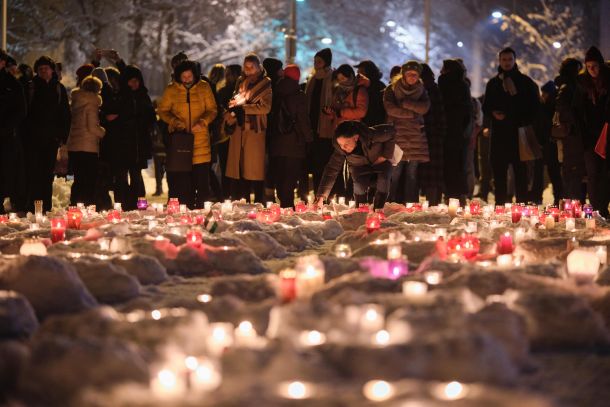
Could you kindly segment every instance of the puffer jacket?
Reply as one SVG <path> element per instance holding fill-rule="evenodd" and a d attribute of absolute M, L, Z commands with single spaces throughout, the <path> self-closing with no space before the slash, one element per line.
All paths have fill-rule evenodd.
<path fill-rule="evenodd" d="M 384 104 L 388 117 L 388 122 L 393 123 L 396 128 L 396 143 L 403 151 L 402 161 L 406 161 L 429 162 L 429 157 L 428 143 L 425 133 L 425 129 L 424 116 L 430 108 L 430 100 L 422 82 L 418 82 L 415 86 L 406 86 L 400 77 L 385 89 L 384 96 Z"/>
<path fill-rule="evenodd" d="M 341 97 L 338 92 L 334 91 L 333 102 L 333 107 L 336 112 L 334 120 L 335 128 L 344 121 L 362 121 L 367 114 L 368 106 L 368 93 L 367 89 L 370 85 L 369 79 L 359 74 L 356 79 L 356 84 L 349 93 Z M 355 98 L 353 92 L 357 92 Z"/>
<path fill-rule="evenodd" d="M 67 144 L 68 151 L 81 152 L 99 153 L 99 148 L 100 140 L 105 136 L 105 129 L 100 125 L 99 112 L 102 102 L 102 98 L 98 94 L 78 88 L 71 92 L 72 106 L 71 126 Z"/>
<path fill-rule="evenodd" d="M 185 129 L 189 132 L 189 105 L 187 102 L 187 94 L 190 101 L 190 122 L 191 128 L 197 124 L 201 127 L 200 131 L 194 132 L 193 164 L 201 164 L 211 161 L 211 154 L 210 141 L 208 131 L 208 125 L 213 122 L 217 114 L 217 108 L 214 96 L 208 83 L 199 79 L 190 89 L 179 83 L 173 82 L 168 85 L 158 106 L 157 111 L 162 120 L 167 123 L 169 127 L 170 137 L 172 132 Z"/>
<path fill-rule="evenodd" d="M 362 148 L 363 155 L 344 152 L 337 143 L 336 137 L 333 138 L 333 143 L 334 151 L 324 170 L 317 193 L 318 198 L 322 197 L 326 199 L 330 193 L 338 174 L 342 171 L 344 163 L 347 161 L 348 167 L 357 167 L 361 166 L 372 165 L 379 157 L 383 157 L 389 160 L 393 157 L 395 145 L 395 139 L 396 131 L 394 126 L 385 124 L 375 126 L 370 128 L 363 124 L 358 141 Z"/>

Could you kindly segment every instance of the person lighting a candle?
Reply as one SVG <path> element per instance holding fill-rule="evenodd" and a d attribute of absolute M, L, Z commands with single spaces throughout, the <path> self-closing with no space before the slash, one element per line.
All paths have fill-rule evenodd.
<path fill-rule="evenodd" d="M 392 161 L 394 155 L 395 143 L 394 139 L 396 131 L 392 125 L 380 125 L 370 128 L 358 121 L 347 121 L 342 123 L 337 127 L 333 140 L 334 152 L 324 170 L 317 194 L 317 203 L 320 207 L 328 197 L 337 177 L 342 170 L 346 161 L 354 183 L 354 195 L 357 208 L 361 204 L 367 202 L 367 191 L 376 177 L 376 192 L 374 202 L 374 209 L 383 209 L 389 190 L 392 171 Z"/>

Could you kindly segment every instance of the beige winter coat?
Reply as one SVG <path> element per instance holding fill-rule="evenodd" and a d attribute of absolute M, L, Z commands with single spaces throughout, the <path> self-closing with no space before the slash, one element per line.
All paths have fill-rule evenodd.
<path fill-rule="evenodd" d="M 99 143 L 105 134 L 105 129 L 99 125 L 99 111 L 102 101 L 101 97 L 97 94 L 77 88 L 72 91 L 71 96 L 72 101 L 71 108 L 71 125 L 67 145 L 68 151 L 99 153 Z"/>

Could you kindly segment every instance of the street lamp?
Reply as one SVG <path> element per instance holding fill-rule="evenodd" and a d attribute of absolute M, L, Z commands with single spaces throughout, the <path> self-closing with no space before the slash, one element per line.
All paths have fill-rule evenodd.
<path fill-rule="evenodd" d="M 296 33 L 297 31 L 297 15 L 297 8 L 296 4 L 298 0 L 291 0 L 290 21 L 291 22 L 290 27 L 284 37 L 285 41 L 286 62 L 290 64 L 295 62 L 297 41 L 297 37 Z"/>
<path fill-rule="evenodd" d="M 325 37 L 321 39 L 322 44 L 327 45 L 329 45 L 333 43 L 332 39 L 328 37 Z"/>
<path fill-rule="evenodd" d="M 457 44 L 458 47 L 461 48 L 465 45 L 464 44 L 462 41 L 458 41 Z"/>
<path fill-rule="evenodd" d="M 558 49 L 562 47 L 560 46 L 562 46 L 560 42 L 556 41 L 554 42 L 552 43 L 554 44 L 552 44 L 554 48 Z"/>
<path fill-rule="evenodd" d="M 499 19 L 503 17 L 503 13 L 500 11 L 496 11 L 492 12 L 491 16 L 496 19 Z"/>

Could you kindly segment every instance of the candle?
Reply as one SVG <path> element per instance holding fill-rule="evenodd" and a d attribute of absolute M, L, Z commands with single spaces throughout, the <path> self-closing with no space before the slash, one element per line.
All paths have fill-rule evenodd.
<path fill-rule="evenodd" d="M 566 218 L 566 224 L 565 222 L 566 230 L 569 231 L 575 231 L 576 229 L 575 219 L 573 218 Z"/>
<path fill-rule="evenodd" d="M 572 209 L 573 217 L 576 218 L 581 218 L 582 216 L 582 206 L 579 200 L 573 200 L 572 203 Z"/>
<path fill-rule="evenodd" d="M 592 205 L 588 204 L 586 204 L 583 206 L 583 210 L 585 218 L 588 218 L 586 219 L 592 218 L 593 214 L 593 209 Z"/>
<path fill-rule="evenodd" d="M 338 203 L 339 205 L 343 205 L 344 207 L 346 200 L 346 198 L 344 197 L 339 197 L 338 199 Z"/>
<path fill-rule="evenodd" d="M 146 210 L 148 207 L 148 203 L 146 198 L 144 197 L 139 197 L 137 203 L 137 209 L 140 210 Z"/>
<path fill-rule="evenodd" d="M 387 259 L 390 260 L 400 259 L 402 256 L 402 247 L 400 243 L 389 243 L 387 247 Z"/>
<path fill-rule="evenodd" d="M 497 245 L 497 253 L 500 254 L 510 254 L 514 251 L 513 240 L 511 235 L 509 232 L 505 232 L 504 234 L 500 236 L 500 239 Z"/>
<path fill-rule="evenodd" d="M 172 214 L 178 213 L 180 210 L 180 204 L 178 198 L 173 197 L 175 198 L 169 198 L 167 206 L 167 213 L 171 215 Z"/>
<path fill-rule="evenodd" d="M 395 280 L 399 278 L 404 275 L 408 275 L 408 262 L 402 258 L 392 259 L 387 262 L 387 272 L 385 278 L 392 279 L 390 280 Z"/>
<path fill-rule="evenodd" d="M 196 360 L 197 364 L 190 374 L 190 383 L 194 391 L 207 392 L 214 390 L 221 384 L 222 378 L 218 368 L 210 359 L 206 359 L 202 360 Z"/>
<path fill-rule="evenodd" d="M 555 220 L 553 216 L 549 214 L 545 218 L 545 228 L 548 229 L 553 229 L 555 226 Z"/>
<path fill-rule="evenodd" d="M 347 258 L 351 257 L 352 253 L 352 252 L 351 248 L 349 244 L 339 244 L 335 246 L 334 252 L 336 257 L 343 258 Z"/>
<path fill-rule="evenodd" d="M 200 230 L 193 228 L 188 231 L 186 235 L 186 243 L 190 246 L 196 248 L 200 247 L 202 243 L 202 234 Z"/>
<path fill-rule="evenodd" d="M 426 271 L 424 274 L 424 278 L 427 284 L 430 285 L 437 285 L 441 282 L 443 275 L 444 274 L 440 271 L 430 270 L 432 271 Z"/>
<path fill-rule="evenodd" d="M 297 295 L 296 288 L 296 271 L 292 269 L 286 269 L 279 272 L 279 295 L 283 302 L 289 302 L 295 299 Z"/>
<path fill-rule="evenodd" d="M 372 212 L 368 214 L 365 222 L 367 231 L 369 233 L 371 233 L 381 228 L 381 222 L 379 214 L 375 212 Z"/>
<path fill-rule="evenodd" d="M 117 253 L 124 253 L 129 251 L 129 242 L 126 237 L 120 236 L 116 236 L 111 239 L 109 250 L 112 252 Z"/>
<path fill-rule="evenodd" d="M 427 200 L 423 201 L 423 202 L 421 206 L 422 210 L 428 210 L 429 208 L 429 202 L 430 201 Z"/>
<path fill-rule="evenodd" d="M 595 252 L 599 260 L 601 265 L 606 265 L 607 263 L 607 256 L 608 258 L 607 251 L 607 246 L 601 245 L 595 247 Z"/>
<path fill-rule="evenodd" d="M 233 324 L 226 322 L 214 322 L 209 324 L 209 331 L 210 333 L 207 337 L 207 348 L 213 356 L 219 356 L 227 349 L 234 345 L 234 329 Z"/>
<path fill-rule="evenodd" d="M 596 228 L 596 223 L 595 219 L 591 218 L 586 218 L 585 221 L 586 225 L 586 229 L 590 229 L 592 230 Z"/>
<path fill-rule="evenodd" d="M 312 347 L 321 345 L 326 342 L 326 336 L 325 334 L 315 330 L 309 331 L 302 331 L 299 336 L 299 342 L 301 346 L 308 347 Z"/>
<path fill-rule="evenodd" d="M 446 383 L 442 383 L 435 385 L 432 389 L 432 394 L 437 398 L 441 400 L 450 401 L 458 400 L 466 397 L 469 391 L 468 387 L 456 381 Z"/>
<path fill-rule="evenodd" d="M 108 222 L 117 223 L 120 221 L 121 217 L 121 215 L 119 211 L 115 209 L 108 212 L 107 216 L 107 220 Z"/>
<path fill-rule="evenodd" d="M 312 397 L 315 393 L 315 388 L 313 384 L 303 382 L 299 381 L 293 381 L 291 382 L 283 382 L 278 385 L 277 394 L 284 398 L 299 400 L 306 399 Z"/>
<path fill-rule="evenodd" d="M 390 399 L 395 395 L 396 391 L 394 386 L 390 383 L 386 381 L 380 380 L 372 380 L 365 383 L 363 387 L 363 393 L 366 398 L 371 401 L 375 402 L 379 402 L 386 401 Z"/>
<path fill-rule="evenodd" d="M 235 338 L 235 342 L 237 346 L 248 347 L 256 345 L 257 341 L 257 333 L 250 321 L 245 320 L 240 323 L 234 332 Z"/>
<path fill-rule="evenodd" d="M 427 284 L 422 282 L 416 281 L 405 281 L 402 285 L 402 289 L 403 295 L 410 299 L 423 299 L 426 295 L 428 288 Z"/>
<path fill-rule="evenodd" d="M 459 199 L 454 198 L 450 198 L 449 201 L 448 210 L 448 214 L 453 217 L 455 217 L 457 215 L 457 211 L 460 206 L 460 204 Z"/>
<path fill-rule="evenodd" d="M 66 222 L 64 218 L 55 218 L 51 220 L 51 239 L 53 243 L 65 240 Z"/>
<path fill-rule="evenodd" d="M 15 222 L 19 220 L 19 219 L 16 213 L 12 212 L 10 213 L 9 214 L 9 219 L 11 222 Z"/>
<path fill-rule="evenodd" d="M 39 256 L 47 256 L 47 251 L 46 246 L 38 239 L 25 239 L 23 243 L 20 248 L 20 255 L 28 256 L 32 255 Z"/>
<path fill-rule="evenodd" d="M 511 214 L 512 222 L 515 223 L 519 223 L 520 219 L 521 221 L 522 214 L 522 210 L 521 206 L 517 205 L 515 205 L 511 207 Z"/>
<path fill-rule="evenodd" d="M 359 326 L 361 330 L 367 333 L 372 333 L 380 330 L 384 327 L 385 323 L 385 314 L 384 310 L 382 306 L 377 304 L 367 304 L 362 306 L 362 312 L 359 323 Z"/>
<path fill-rule="evenodd" d="M 37 223 L 32 223 L 31 225 L 30 223 L 30 228 L 28 229 L 32 231 L 36 231 L 40 230 L 40 225 Z"/>
<path fill-rule="evenodd" d="M 40 217 L 41 219 L 43 215 L 43 201 L 41 200 L 35 200 L 34 203 L 35 213 L 35 217 L 38 223 Z"/>
<path fill-rule="evenodd" d="M 509 267 L 513 265 L 513 258 L 512 254 L 504 254 L 497 256 L 497 265 L 500 267 Z"/>
<path fill-rule="evenodd" d="M 67 213 L 67 224 L 68 228 L 75 229 L 80 229 L 80 227 L 83 215 L 81 211 L 81 210 L 76 207 L 70 207 Z"/>
<path fill-rule="evenodd" d="M 315 254 L 310 256 L 301 257 L 297 262 L 296 269 L 297 274 L 295 279 L 296 293 L 298 298 L 306 298 L 310 296 L 324 285 L 325 273 L 324 265 Z"/>
<path fill-rule="evenodd" d="M 153 394 L 162 399 L 168 399 L 182 396 L 186 391 L 186 384 L 184 378 L 174 370 L 166 368 L 159 371 L 152 379 L 150 385 Z"/>
<path fill-rule="evenodd" d="M 390 344 L 391 337 L 389 332 L 386 330 L 378 330 L 374 335 L 372 339 L 373 345 L 382 347 L 386 346 Z"/>
<path fill-rule="evenodd" d="M 472 217 L 471 215 L 471 211 L 469 206 L 466 206 L 465 205 L 463 214 L 464 218 L 468 219 Z"/>
<path fill-rule="evenodd" d="M 305 202 L 301 201 L 299 201 L 295 206 L 295 211 L 298 213 L 305 213 L 307 210 L 307 205 Z"/>
<path fill-rule="evenodd" d="M 477 222 L 471 221 L 469 223 L 468 221 L 467 227 L 466 229 L 467 233 L 473 233 L 473 234 L 477 232 L 478 228 Z"/>
<path fill-rule="evenodd" d="M 526 231 L 525 228 L 519 227 L 517 228 L 515 228 L 515 242 L 518 243 L 519 243 L 524 240 L 526 235 Z"/>
<path fill-rule="evenodd" d="M 476 200 L 474 200 L 470 202 L 469 209 L 471 214 L 474 215 L 479 215 L 481 210 L 480 201 Z"/>
<path fill-rule="evenodd" d="M 597 275 L 600 265 L 600 260 L 596 253 L 587 250 L 579 249 L 574 249 L 567 257 L 567 267 L 569 275 L 579 283 L 589 283 L 593 281 Z"/>
<path fill-rule="evenodd" d="M 348 208 L 350 209 L 354 209 L 356 206 L 356 202 L 354 200 L 350 200 L 348 203 Z"/>

